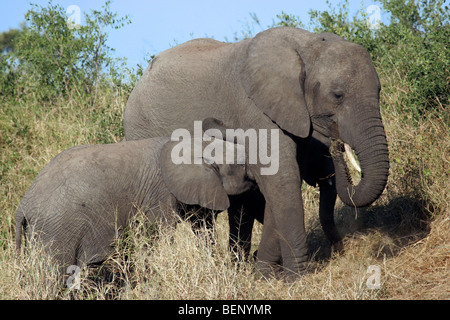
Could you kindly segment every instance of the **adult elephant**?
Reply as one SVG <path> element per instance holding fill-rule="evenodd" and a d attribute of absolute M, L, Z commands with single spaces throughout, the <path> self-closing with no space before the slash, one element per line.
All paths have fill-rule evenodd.
<path fill-rule="evenodd" d="M 193 131 L 194 122 L 209 117 L 219 119 L 230 128 L 255 129 L 283 129 L 278 141 L 279 159 L 279 171 L 272 175 L 260 175 L 261 164 L 253 165 L 252 171 L 265 200 L 265 206 L 252 206 L 253 196 L 249 200 L 241 199 L 238 203 L 254 216 L 256 210 L 265 210 L 263 232 L 257 256 L 259 266 L 264 270 L 264 266 L 274 266 L 281 261 L 285 271 L 292 273 L 303 272 L 307 259 L 307 249 L 301 188 L 301 174 L 298 163 L 298 153 L 302 158 L 302 138 L 309 138 L 313 131 L 348 144 L 356 153 L 362 169 L 362 178 L 357 186 L 352 184 L 341 152 L 337 152 L 333 159 L 336 170 L 336 191 L 344 203 L 358 207 L 369 205 L 379 197 L 387 182 L 389 164 L 387 143 L 379 107 L 380 82 L 367 51 L 361 46 L 349 42 L 333 34 L 315 34 L 296 28 L 281 27 L 265 30 L 253 38 L 232 44 L 219 42 L 211 39 L 199 39 L 190 41 L 163 52 L 154 58 L 129 97 L 124 116 L 125 140 L 133 140 L 168 135 L 178 128 L 186 128 Z M 344 150 L 341 144 L 337 151 Z M 269 140 L 268 149 L 272 147 Z"/>

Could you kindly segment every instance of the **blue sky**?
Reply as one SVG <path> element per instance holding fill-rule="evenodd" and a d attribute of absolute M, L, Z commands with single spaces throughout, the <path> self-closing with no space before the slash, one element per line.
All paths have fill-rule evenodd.
<path fill-rule="evenodd" d="M 120 16 L 130 15 L 132 23 L 118 30 L 110 30 L 109 35 L 108 45 L 116 50 L 116 55 L 127 58 L 130 66 L 142 63 L 146 54 L 156 54 L 178 43 L 182 43 L 193 38 L 206 37 L 212 37 L 220 41 L 224 41 L 226 37 L 231 40 L 235 32 L 240 32 L 247 21 L 251 22 L 250 13 L 255 13 L 264 28 L 272 24 L 273 20 L 282 11 L 299 16 L 305 24 L 309 21 L 308 10 L 313 9 L 322 11 L 328 8 L 326 0 L 210 0 L 113 0 L 110 8 Z M 0 0 L 0 32 L 13 28 L 17 28 L 24 19 L 24 15 L 30 7 L 30 2 L 43 6 L 48 5 L 48 0 Z M 88 12 L 92 9 L 100 9 L 105 0 L 54 0 L 53 4 L 58 4 L 65 8 L 75 4 L 80 9 L 82 18 L 84 12 Z M 351 16 L 358 11 L 361 7 L 365 9 L 374 4 L 372 0 L 350 0 L 350 9 Z M 341 1 L 330 1 L 334 7 Z M 255 33 L 262 30 L 258 27 L 254 28 Z"/>

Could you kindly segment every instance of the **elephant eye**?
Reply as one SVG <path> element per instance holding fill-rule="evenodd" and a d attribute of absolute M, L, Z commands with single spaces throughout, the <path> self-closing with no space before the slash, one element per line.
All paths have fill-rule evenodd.
<path fill-rule="evenodd" d="M 334 92 L 333 94 L 335 99 L 340 102 L 341 101 L 343 100 L 344 96 L 345 95 L 341 92 Z"/>

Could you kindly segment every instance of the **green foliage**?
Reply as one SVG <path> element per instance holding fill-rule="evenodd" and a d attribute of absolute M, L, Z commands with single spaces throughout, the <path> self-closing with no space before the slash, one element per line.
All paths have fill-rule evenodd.
<path fill-rule="evenodd" d="M 302 22 L 299 17 L 291 14 L 288 14 L 283 11 L 275 17 L 279 20 L 273 24 L 276 26 L 285 26 L 290 27 L 305 28 L 304 24 Z"/>
<path fill-rule="evenodd" d="M 13 51 L 14 47 L 14 42 L 15 40 L 25 28 L 25 24 L 21 24 L 20 28 L 19 29 L 15 29 L 13 28 L 8 30 L 8 31 L 0 33 L 0 53 L 7 53 Z"/>
<path fill-rule="evenodd" d="M 111 27 L 117 29 L 130 22 L 128 17 L 118 18 L 116 13 L 111 12 L 109 0 L 102 7 L 102 11 L 93 10 L 90 14 L 84 13 L 84 24 L 75 28 L 69 24 L 64 8 L 53 4 L 51 0 L 45 8 L 32 3 L 30 10 L 26 14 L 27 26 L 14 37 L 13 48 L 7 56 L 0 59 L 2 75 L 0 86 L 11 89 L 11 76 L 14 75 L 14 94 L 19 95 L 29 90 L 33 91 L 39 98 L 50 98 L 56 95 L 66 95 L 75 91 L 78 95 L 90 94 L 93 89 L 97 90 L 102 81 L 108 80 L 104 72 L 109 68 L 113 75 L 116 68 L 116 62 L 111 56 L 113 49 L 108 47 L 106 43 L 108 36 L 106 29 Z"/>
<path fill-rule="evenodd" d="M 348 5 L 348 1 L 346 0 L 342 5 L 336 8 L 334 7 L 327 1 L 330 10 L 322 12 L 315 10 L 310 10 L 309 13 L 311 19 L 310 26 L 311 31 L 318 33 L 325 32 L 330 32 L 338 35 L 350 41 L 363 45 L 369 52 L 373 52 L 376 46 L 376 36 L 374 30 L 371 29 L 367 21 L 368 17 L 366 12 L 361 8 L 352 19 L 349 18 Z"/>
<path fill-rule="evenodd" d="M 386 68 L 390 66 L 403 75 L 408 86 L 408 93 L 405 97 L 405 105 L 401 106 L 402 111 L 408 111 L 416 118 L 421 117 L 427 109 L 441 111 L 449 103 L 450 61 L 450 53 L 448 49 L 448 42 L 450 38 L 449 11 L 444 5 L 444 1 L 440 0 L 430 1 L 420 1 L 417 5 L 412 1 L 407 2 L 382 0 L 383 7 L 391 12 L 390 25 L 383 25 L 380 31 L 380 52 L 390 57 L 390 63 L 379 54 L 379 59 L 381 66 Z"/>

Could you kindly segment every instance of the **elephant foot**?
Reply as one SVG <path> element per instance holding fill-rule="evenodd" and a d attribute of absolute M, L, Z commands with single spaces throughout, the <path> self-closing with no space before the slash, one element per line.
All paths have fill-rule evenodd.
<path fill-rule="evenodd" d="M 343 242 L 344 241 L 340 240 L 339 241 L 332 243 L 331 248 L 331 256 L 332 256 L 344 253 L 344 247 Z"/>
<path fill-rule="evenodd" d="M 313 274 L 314 273 L 320 268 L 320 264 L 314 261 L 307 261 L 303 263 L 302 262 L 300 271 L 293 271 L 289 269 L 285 268 L 283 269 L 281 277 L 285 282 L 290 283 L 294 282 L 300 278 L 309 274 Z"/>
<path fill-rule="evenodd" d="M 255 278 L 258 279 L 270 280 L 274 279 L 279 280 L 283 269 L 281 265 L 277 264 L 275 264 L 260 260 L 255 257 Z"/>

